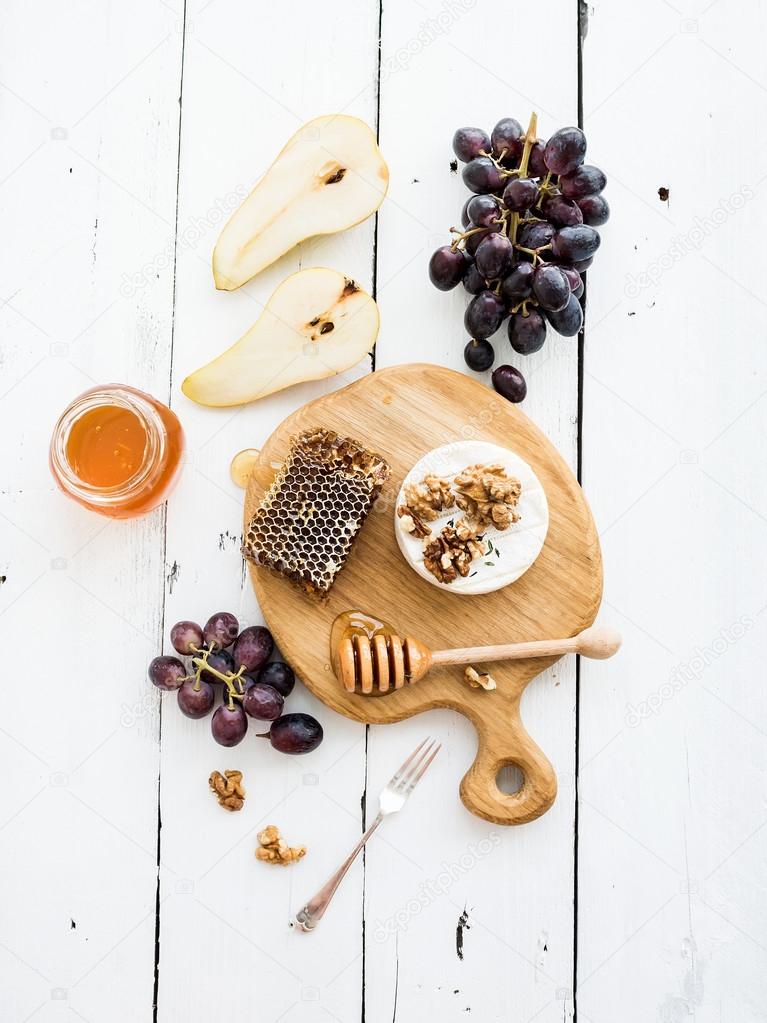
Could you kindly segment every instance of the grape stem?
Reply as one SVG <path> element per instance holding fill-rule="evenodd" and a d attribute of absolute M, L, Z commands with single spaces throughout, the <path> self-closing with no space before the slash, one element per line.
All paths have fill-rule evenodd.
<path fill-rule="evenodd" d="M 520 177 L 526 177 L 528 172 L 529 159 L 532 148 L 537 139 L 537 113 L 534 111 L 531 116 L 527 131 L 525 135 L 525 141 L 519 168 Z"/>
<path fill-rule="evenodd" d="M 530 315 L 527 306 L 530 304 L 537 306 L 538 304 L 537 300 L 531 297 L 521 301 L 511 309 L 512 314 L 516 314 L 521 308 L 523 319 Z"/>
<path fill-rule="evenodd" d="M 508 237 L 513 247 L 517 247 L 516 242 L 517 233 L 520 219 L 518 212 L 512 213 L 508 227 Z"/>
<path fill-rule="evenodd" d="M 487 231 L 489 229 L 482 227 L 475 227 L 467 231 L 463 232 L 454 227 L 450 227 L 450 232 L 459 235 L 451 243 L 451 247 L 452 251 L 456 251 L 460 246 L 461 242 L 464 242 L 466 238 L 478 233 Z"/>
<path fill-rule="evenodd" d="M 532 112 L 527 131 L 525 135 L 525 141 L 519 168 L 519 177 L 527 177 L 529 160 L 533 144 L 537 141 L 537 112 Z M 514 248 L 524 252 L 516 243 L 517 232 L 520 221 L 519 213 L 512 213 L 508 232 L 508 236 Z"/>
<path fill-rule="evenodd" d="M 480 151 L 479 155 L 489 158 L 503 177 L 507 177 L 516 174 L 516 170 L 506 168 L 502 163 L 503 160 L 508 151 L 507 149 L 503 149 L 497 158 L 490 152 Z"/>
<path fill-rule="evenodd" d="M 531 255 L 533 260 L 533 266 L 536 266 L 543 261 L 540 255 L 541 252 L 552 249 L 551 243 L 535 249 L 533 249 L 517 245 L 514 247 L 519 251 Z"/>
<path fill-rule="evenodd" d="M 244 700 L 244 688 L 241 681 L 245 668 L 243 664 L 236 673 L 230 672 L 222 673 L 208 663 L 210 654 L 215 652 L 215 643 L 212 649 L 200 650 L 194 647 L 192 648 L 195 654 L 192 658 L 192 663 L 195 669 L 194 677 L 196 681 L 193 687 L 194 691 L 199 691 L 201 684 L 201 678 L 203 670 L 226 684 L 228 701 L 230 710 L 234 709 L 233 699 Z M 239 689 L 234 685 L 239 682 Z"/>

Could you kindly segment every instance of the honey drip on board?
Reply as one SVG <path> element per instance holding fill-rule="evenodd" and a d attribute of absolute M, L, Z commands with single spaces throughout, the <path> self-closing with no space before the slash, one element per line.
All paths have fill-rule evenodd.
<path fill-rule="evenodd" d="M 142 468 L 147 442 L 146 429 L 137 415 L 130 410 L 117 405 L 103 405 L 85 412 L 73 425 L 66 443 L 67 458 L 77 476 L 91 486 L 105 489 L 125 484 Z"/>
<path fill-rule="evenodd" d="M 259 449 L 253 448 L 248 448 L 240 451 L 233 457 L 230 466 L 230 474 L 233 482 L 242 489 L 246 489 L 250 475 L 258 460 L 260 453 Z"/>
<path fill-rule="evenodd" d="M 270 487 L 281 465 L 279 462 L 273 462 L 267 465 L 260 463 L 260 450 L 255 448 L 248 448 L 240 451 L 234 456 L 230 464 L 230 475 L 234 484 L 242 489 L 247 489 L 250 478 L 254 473 L 260 486 L 266 490 Z"/>
<path fill-rule="evenodd" d="M 338 615 L 332 623 L 330 635 L 330 658 L 336 677 L 340 678 L 340 674 L 337 664 L 337 650 L 342 641 L 356 635 L 365 636 L 370 640 L 377 635 L 382 635 L 386 637 L 398 635 L 396 631 L 392 625 L 385 621 L 358 610 L 349 610 Z M 375 691 L 370 696 L 382 696 L 387 694 Z"/>

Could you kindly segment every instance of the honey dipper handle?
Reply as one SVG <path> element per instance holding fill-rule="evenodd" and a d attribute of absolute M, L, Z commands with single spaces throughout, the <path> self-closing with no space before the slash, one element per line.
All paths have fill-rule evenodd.
<path fill-rule="evenodd" d="M 488 646 L 449 649 L 432 652 L 432 664 L 468 664 L 529 658 L 534 657 L 559 656 L 576 651 L 576 639 L 550 640 Z"/>
<path fill-rule="evenodd" d="M 570 653 L 578 653 L 584 656 L 600 659 L 612 656 L 620 646 L 620 636 L 614 630 L 599 626 L 586 629 L 574 637 L 554 640 L 544 640 L 488 646 L 451 649 L 433 652 L 432 657 L 432 664 L 468 664 L 542 657 L 558 657 Z"/>

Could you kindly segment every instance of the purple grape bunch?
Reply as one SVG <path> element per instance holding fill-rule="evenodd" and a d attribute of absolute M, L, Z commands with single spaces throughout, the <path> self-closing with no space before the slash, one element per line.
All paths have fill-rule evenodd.
<path fill-rule="evenodd" d="M 203 627 L 192 621 L 180 621 L 173 626 L 170 633 L 171 644 L 180 657 L 161 655 L 151 661 L 148 668 L 149 679 L 159 690 L 176 692 L 179 708 L 189 718 L 203 718 L 212 713 L 211 730 L 214 740 L 222 746 L 231 747 L 240 743 L 247 733 L 249 718 L 269 724 L 269 731 L 259 734 L 270 739 L 275 749 L 290 754 L 303 754 L 315 749 L 323 739 L 322 726 L 309 714 L 283 714 L 284 702 L 295 686 L 294 671 L 282 660 L 270 660 L 274 651 L 273 637 L 265 626 L 250 626 L 240 630 L 237 618 L 229 612 L 218 612 L 211 616 Z M 216 689 L 221 689 L 222 699 L 215 711 Z"/>
<path fill-rule="evenodd" d="M 452 229 L 454 241 L 434 251 L 429 263 L 429 276 L 435 287 L 446 292 L 461 283 L 471 297 L 463 321 L 470 338 L 463 353 L 467 365 L 478 373 L 492 368 L 496 353 L 490 339 L 506 321 L 510 346 L 517 355 L 528 355 L 542 349 L 549 328 L 566 337 L 576 336 L 583 326 L 583 277 L 601 243 L 597 229 L 609 219 L 609 206 L 602 194 L 607 178 L 599 168 L 585 163 L 587 143 L 584 133 L 577 127 L 560 128 L 547 141 L 537 138 L 537 116 L 533 114 L 526 132 L 515 118 L 502 118 L 490 134 L 473 127 L 458 128 L 453 137 L 453 152 L 464 165 L 461 176 L 473 195 L 466 201 L 461 214 L 462 230 Z M 510 365 L 497 366 L 491 378 L 497 391 L 513 403 L 524 400 L 527 389 L 522 373 Z"/>

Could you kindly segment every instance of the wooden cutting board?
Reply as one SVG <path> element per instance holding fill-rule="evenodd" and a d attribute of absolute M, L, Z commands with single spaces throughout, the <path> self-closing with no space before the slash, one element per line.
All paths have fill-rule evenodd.
<path fill-rule="evenodd" d="M 525 414 L 477 380 L 451 370 L 427 364 L 409 364 L 375 372 L 342 389 L 307 404 L 284 421 L 265 443 L 247 489 L 244 518 L 246 527 L 289 448 L 290 437 L 305 428 L 323 426 L 352 437 L 385 456 L 393 473 L 355 542 L 353 551 L 324 604 L 316 601 L 268 570 L 248 565 L 259 604 L 282 653 L 304 683 L 323 703 L 352 719 L 371 724 L 392 723 L 435 707 L 449 707 L 469 717 L 478 732 L 478 752 L 461 783 L 460 796 L 470 812 L 497 824 L 520 824 L 534 819 L 549 809 L 556 795 L 556 776 L 549 761 L 525 730 L 519 713 L 521 694 L 529 681 L 556 660 L 528 660 L 487 665 L 499 685 L 494 692 L 468 687 L 461 666 L 437 666 L 417 684 L 378 698 L 347 693 L 330 670 L 329 633 L 336 615 L 350 609 L 363 610 L 394 625 L 401 636 L 412 634 L 433 649 L 571 636 L 593 623 L 602 597 L 601 549 L 591 513 L 575 477 L 553 446 Z M 416 461 L 433 448 L 463 438 L 485 440 L 511 448 L 530 464 L 545 488 L 551 519 L 546 542 L 536 562 L 518 581 L 500 591 L 478 596 L 459 596 L 424 582 L 402 559 L 394 534 L 394 503 L 404 476 Z M 516 794 L 503 793 L 495 783 L 501 767 L 516 764 L 525 779 Z"/>

